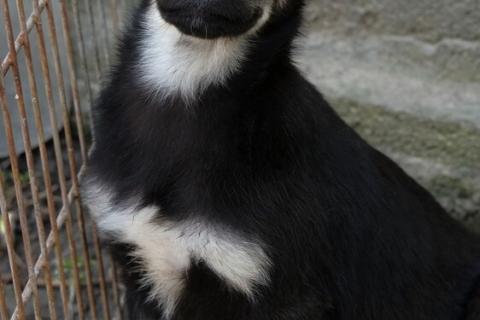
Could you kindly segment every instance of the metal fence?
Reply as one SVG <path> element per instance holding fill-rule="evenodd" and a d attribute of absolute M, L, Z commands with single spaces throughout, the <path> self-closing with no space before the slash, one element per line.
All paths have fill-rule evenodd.
<path fill-rule="evenodd" d="M 120 289 L 117 285 L 115 267 L 109 256 L 103 252 L 95 227 L 82 207 L 79 185 L 86 164 L 90 141 L 89 108 L 99 87 L 99 82 L 110 61 L 109 54 L 119 25 L 121 8 L 125 1 L 113 0 L 0 0 L 4 30 L 0 30 L 0 36 L 6 45 L 1 48 L 0 94 L 1 126 L 0 139 L 5 147 L 5 157 L 0 160 L 0 319 L 117 319 L 122 317 Z"/>

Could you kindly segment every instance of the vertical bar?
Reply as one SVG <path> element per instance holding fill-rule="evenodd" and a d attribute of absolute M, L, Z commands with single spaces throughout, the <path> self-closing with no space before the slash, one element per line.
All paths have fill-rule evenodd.
<path fill-rule="evenodd" d="M 52 133 L 56 163 L 62 201 L 66 211 L 66 219 L 65 221 L 68 245 L 72 260 L 73 270 L 73 282 L 78 309 L 80 319 L 84 319 L 84 306 L 80 278 L 80 272 L 78 266 L 78 255 L 74 237 L 73 236 L 73 230 L 71 218 L 71 210 L 68 197 L 68 193 L 63 156 L 61 141 L 57 124 L 57 118 L 53 99 L 50 95 L 49 103 L 52 107 L 48 109 L 49 116 L 52 129 Z M 48 89 L 47 92 L 51 91 L 51 82 L 46 61 L 43 61 L 44 65 L 44 75 Z M 56 32 L 50 21 L 52 17 L 50 13 L 49 18 L 49 35 L 56 46 Z M 63 81 L 61 74 L 61 68 L 59 71 L 59 58 L 55 56 L 55 63 L 56 74 L 59 81 Z M 46 11 L 51 13 L 50 4 L 46 2 Z M 63 305 L 64 312 L 69 312 L 68 305 Z M 67 297 L 66 297 L 65 304 L 68 299 Z"/>
<path fill-rule="evenodd" d="M 102 252 L 97 229 L 95 225 L 93 225 L 92 230 L 92 235 L 94 242 L 94 246 L 98 263 L 98 267 L 100 288 L 102 303 L 103 314 L 105 319 L 111 319 L 110 309 L 107 290 L 106 282 L 105 271 Z M 108 66 L 109 63 L 108 40 L 108 27 L 106 18 L 104 5 L 99 1 L 97 1 L 100 7 L 101 15 L 103 23 L 103 27 L 105 40 L 105 44 L 107 44 L 103 46 L 105 56 L 105 60 Z"/>
<path fill-rule="evenodd" d="M 0 172 L 0 210 L 1 218 L 4 223 L 5 240 L 7 247 L 7 252 L 9 260 L 10 266 L 10 272 L 12 276 L 12 279 L 14 290 L 17 305 L 21 305 L 22 312 L 20 314 L 23 320 L 25 315 L 21 293 L 21 286 L 17 267 L 16 262 L 14 257 L 16 255 L 14 247 L 12 230 L 8 213 L 3 183 L 3 177 Z M 8 320 L 8 311 L 5 298 L 5 293 L 4 289 L 3 280 L 0 276 L 0 314 L 3 320 Z M 3 104 L 0 99 L 0 104 L 4 105 Z"/>
<path fill-rule="evenodd" d="M 101 18 L 102 22 L 102 27 L 103 31 L 104 41 L 101 41 L 104 54 L 105 62 L 107 66 L 110 64 L 109 57 L 109 50 L 110 46 L 108 25 L 107 23 L 104 4 L 104 1 L 96 1 Z"/>
<path fill-rule="evenodd" d="M 90 305 L 90 310 L 91 318 L 94 320 L 98 319 L 96 307 L 97 306 L 93 284 L 93 279 L 89 249 L 87 240 L 87 236 L 85 226 L 85 222 L 83 213 L 83 209 L 80 202 L 80 197 L 77 178 L 74 175 L 73 180 L 74 185 L 73 189 L 75 194 L 75 205 L 77 216 L 77 227 L 79 228 L 80 232 L 82 247 L 82 251 L 84 259 L 84 269 L 86 274 L 87 286 L 87 293 Z"/>
<path fill-rule="evenodd" d="M 118 316 L 118 320 L 123 320 L 123 313 L 121 301 L 120 294 L 118 287 L 118 271 L 114 260 L 112 256 L 110 256 L 110 258 L 112 266 L 111 271 L 111 275 L 110 277 L 112 281 L 112 285 L 113 297 L 115 303 Z"/>
<path fill-rule="evenodd" d="M 34 0 L 35 11 L 33 17 L 40 43 L 42 71 L 44 78 L 49 78 L 49 71 L 44 39 L 40 18 L 39 1 L 47 7 L 50 35 L 54 43 L 53 47 L 55 58 L 55 67 L 56 75 L 60 82 L 59 89 L 67 147 L 68 159 L 72 179 L 74 198 L 78 216 L 77 222 L 80 229 L 83 248 L 82 252 L 85 259 L 87 278 L 87 286 L 92 314 L 92 318 L 96 319 L 94 293 L 92 283 L 92 276 L 87 245 L 87 237 L 83 212 L 80 203 L 79 182 L 76 175 L 77 168 L 71 129 L 68 117 L 68 108 L 66 102 L 65 88 L 63 81 L 58 46 L 56 38 L 55 24 L 49 0 Z M 53 196 L 50 173 L 48 169 L 48 156 L 45 145 L 45 135 L 37 98 L 38 97 L 32 60 L 32 55 L 29 41 L 23 4 L 23 0 L 16 0 L 22 29 L 19 37 L 21 45 L 17 48 L 24 46 L 27 63 L 28 78 L 32 95 L 32 105 L 34 113 L 35 126 L 38 133 L 40 145 L 40 152 L 49 214 L 55 246 L 56 259 L 60 270 L 64 270 L 59 236 L 55 216 L 55 202 Z M 39 264 L 44 266 L 49 299 L 50 319 L 56 319 L 55 311 L 50 271 L 49 268 L 48 251 L 51 245 L 46 246 L 44 224 L 39 219 L 39 202 L 38 189 L 34 169 L 34 161 L 30 143 L 30 137 L 26 123 L 26 115 L 21 112 L 23 120 L 22 132 L 26 146 L 27 163 L 29 170 L 37 227 L 41 244 L 42 257 L 45 261 Z M 67 184 L 63 164 L 60 138 L 56 129 L 57 140 L 55 151 L 56 161 L 59 168 L 59 176 L 63 176 L 64 191 L 62 196 L 62 200 L 66 208 L 66 224 L 69 246 L 74 262 L 74 279 L 80 314 L 84 308 L 81 299 L 80 278 L 78 268 L 78 261 L 74 237 L 67 191 Z M 79 135 L 82 160 L 85 164 L 87 159 L 86 145 L 84 137 L 78 88 L 73 56 L 73 48 L 68 25 L 68 16 L 62 12 L 62 21 L 67 51 L 68 66 L 73 98 L 74 102 L 76 123 Z M 110 319 L 109 305 L 105 276 L 103 258 L 100 244 L 95 227 L 93 233 L 95 252 L 98 260 L 101 296 L 105 319 Z M 25 110 L 25 103 L 20 80 L 16 63 L 16 51 L 10 49 L 9 55 L 10 65 L 15 69 L 14 73 L 19 100 L 18 104 L 22 104 Z M 25 317 L 25 311 L 23 304 L 26 298 L 21 296 L 21 284 L 17 281 L 18 288 L 16 316 L 21 319 Z M 31 269 L 29 266 L 29 284 L 27 285 L 33 294 L 35 309 L 39 309 L 35 303 L 38 293 L 36 283 L 38 272 L 34 270 L 34 278 L 31 277 Z M 95 69 L 97 80 L 100 79 L 100 46 L 97 38 L 94 34 L 95 50 Z M 103 46 L 105 57 L 105 61 L 109 61 L 108 50 L 108 38 L 106 24 L 105 9 L 101 4 L 100 8 L 104 26 L 106 46 Z M 62 300 L 64 304 L 64 316 L 67 317 L 68 311 L 65 307 L 67 299 L 66 292 L 65 276 L 60 276 L 60 288 L 62 292 Z M 120 300 L 116 283 L 116 271 L 114 265 L 113 280 L 114 294 L 118 309 L 121 315 Z M 50 121 L 56 124 L 55 105 L 49 102 Z M 95 32 L 95 23 L 91 1 L 88 0 L 88 12 Z M 52 88 L 51 80 L 46 83 L 46 92 L 50 91 L 50 99 L 47 92 L 47 100 L 54 101 L 51 94 Z M 114 28 L 118 28 L 118 12 L 115 10 L 112 19 Z M 83 49 L 83 60 L 86 68 L 85 44 L 81 41 L 80 45 Z M 2 107 L 2 111 L 8 113 L 8 109 L 6 103 Z M 14 180 L 18 180 L 20 174 L 13 172 Z M 111 0 L 112 8 L 116 9 L 116 0 Z M 12 277 L 15 290 L 15 272 L 12 270 Z M 18 183 L 16 183 L 17 202 L 19 201 L 18 192 Z M 8 311 L 0 310 L 0 315 L 4 316 Z M 89 83 L 90 100 L 92 98 L 91 87 Z M 19 206 L 19 210 L 26 210 L 25 206 Z M 22 227 L 22 237 L 25 233 L 26 228 Z M 10 152 L 10 156 L 17 156 L 15 152 Z M 39 318 L 38 310 L 35 310 L 35 316 Z M 64 0 L 62 0 L 62 9 L 65 8 Z M 24 240 L 24 246 L 31 244 Z M 5 213 L 9 222 L 5 203 Z M 81 31 L 81 24 L 77 30 Z M 78 2 L 73 5 L 78 7 Z M 7 0 L 3 0 L 4 6 Z M 27 265 L 29 260 L 27 254 Z M 85 69 L 88 75 L 88 68 Z M 30 251 L 30 260 L 32 259 Z"/>
<path fill-rule="evenodd" d="M 8 310 L 6 301 L 5 290 L 4 282 L 1 276 L 1 272 L 0 274 L 0 319 L 4 320 L 8 320 Z"/>
<path fill-rule="evenodd" d="M 78 254 L 77 250 L 73 236 L 73 226 L 70 206 L 67 202 L 66 207 L 68 212 L 66 217 L 65 224 L 67 237 L 72 259 L 73 279 L 75 292 L 77 303 L 79 319 L 85 319 L 84 304 L 82 294 L 81 284 L 80 271 L 78 265 Z"/>
<path fill-rule="evenodd" d="M 28 36 L 23 0 L 17 0 L 16 3 L 21 32 L 24 34 L 24 51 L 26 59 L 28 78 L 30 86 L 33 105 L 34 116 L 38 139 L 42 165 L 42 169 L 47 192 L 47 200 L 49 203 L 49 215 L 54 214 L 52 211 L 52 194 L 47 152 L 45 145 L 45 138 L 43 124 L 41 117 L 40 107 L 38 101 L 38 91 L 36 83 L 31 50 L 30 43 Z M 45 262 L 43 266 L 47 291 L 47 295 L 50 315 L 50 319 L 57 320 L 55 301 L 55 294 L 53 289 L 51 269 L 49 257 L 49 251 L 46 245 L 46 239 L 45 230 L 40 209 L 39 199 L 37 185 L 35 176 L 33 158 L 27 156 L 29 171 L 32 194 L 35 210 L 35 216 L 39 238 L 41 254 L 45 255 Z M 37 30 L 40 25 L 36 15 L 35 23 Z M 61 287 L 63 292 L 65 284 L 64 278 L 60 277 L 63 281 Z M 41 56 L 41 59 L 46 59 L 46 56 Z M 29 149 L 27 152 L 31 152 Z"/>
<path fill-rule="evenodd" d="M 29 174 L 32 189 L 32 193 L 38 192 L 36 185 L 34 172 L 32 172 L 34 161 L 32 157 L 31 148 L 30 134 L 27 121 L 27 116 L 20 75 L 18 64 L 9 5 L 7 0 L 3 0 L 3 10 L 5 22 L 5 29 L 8 41 L 9 54 L 14 78 L 17 96 L 17 104 L 21 118 L 21 129 L 25 148 Z M 26 209 L 23 197 L 23 193 L 19 171 L 17 153 L 14 145 L 12 144 L 9 149 L 10 160 L 16 193 L 21 228 L 29 279 L 32 284 L 35 319 L 41 319 L 41 313 L 39 296 L 36 276 L 34 270 L 32 255 L 30 234 Z M 9 112 L 5 107 L 5 111 Z"/>
<path fill-rule="evenodd" d="M 96 255 L 99 263 L 100 286 L 103 304 L 103 308 L 106 319 L 110 319 L 110 314 L 108 304 L 108 296 L 106 290 L 102 256 L 101 255 L 101 251 L 98 240 L 95 233 L 93 235 Z M 62 11 L 62 23 L 64 30 L 64 35 L 68 56 L 71 79 L 75 74 L 75 70 L 73 66 L 73 58 L 70 31 L 68 23 L 68 14 L 65 3 L 61 1 Z M 77 211 L 79 215 L 79 225 L 82 236 L 82 241 L 84 245 L 84 256 L 89 257 L 87 240 L 85 228 L 85 224 L 81 205 L 78 198 L 76 202 L 77 207 Z M 89 282 L 91 277 L 90 272 L 90 264 L 89 259 L 86 259 L 87 287 L 89 286 Z M 70 130 L 67 124 L 65 132 L 67 136 L 67 145 L 69 142 L 69 134 Z M 76 181 L 76 176 L 73 177 L 74 189 L 78 189 L 78 181 Z M 92 307 L 92 311 L 94 311 L 95 306 L 93 298 L 89 298 Z M 79 107 L 76 110 L 77 119 L 81 119 Z M 54 40 L 54 48 L 58 55 L 56 40 Z M 71 167 L 75 165 L 74 161 L 70 161 Z M 63 89 L 63 83 L 58 87 Z M 65 103 L 62 103 L 64 109 L 66 108 Z M 51 17 L 51 11 L 47 10 L 47 11 Z M 74 87 L 74 94 L 78 89 Z M 53 18 L 49 20 L 53 22 Z M 80 106 L 78 102 L 76 106 Z M 93 313 L 92 317 L 96 317 Z"/>
<path fill-rule="evenodd" d="M 92 5 L 91 0 L 84 0 L 84 3 L 86 3 L 88 12 L 88 15 L 90 19 L 90 23 L 94 32 L 92 32 L 92 37 L 93 39 L 95 56 L 94 63 L 96 77 L 97 83 L 100 83 L 101 77 L 101 62 L 100 55 L 98 38 L 95 31 L 96 31 L 96 24 L 95 22 L 93 9 Z M 78 4 L 78 0 L 73 0 L 74 6 Z"/>
<path fill-rule="evenodd" d="M 109 5 L 110 3 L 110 8 L 112 23 L 114 31 L 118 31 L 119 27 L 119 22 L 118 5 L 117 0 L 110 0 Z"/>
<path fill-rule="evenodd" d="M 40 44 L 40 58 L 44 79 L 49 78 L 49 70 L 43 31 L 41 25 L 39 3 L 46 6 L 48 15 L 50 36 L 53 42 L 55 70 L 59 83 L 58 89 L 60 94 L 62 117 L 64 123 L 68 160 L 77 215 L 77 221 L 82 243 L 82 251 L 85 262 L 85 271 L 87 275 L 87 287 L 92 314 L 92 319 L 96 318 L 95 300 L 85 224 L 85 220 L 80 201 L 79 182 L 76 174 L 77 166 L 74 151 L 71 125 L 69 121 L 65 90 L 57 40 L 55 24 L 49 0 L 33 0 L 35 11 L 33 17 Z M 60 241 L 55 216 L 55 201 L 53 197 L 51 180 L 48 163 L 48 155 L 45 144 L 45 135 L 37 98 L 38 94 L 36 85 L 31 52 L 23 4 L 23 0 L 16 0 L 21 24 L 20 44 L 19 48 L 24 48 L 27 64 L 28 78 L 32 95 L 32 105 L 34 113 L 35 126 L 38 133 L 40 154 L 47 198 L 48 209 L 52 228 L 51 234 L 54 238 L 56 258 L 59 265 L 59 271 L 64 269 L 62 259 Z M 45 232 L 43 222 L 39 220 L 39 202 L 38 189 L 34 169 L 34 163 L 26 117 L 20 110 L 23 121 L 22 133 L 26 147 L 27 163 L 29 170 L 36 221 L 41 245 L 42 256 L 40 265 L 45 267 L 46 284 L 49 295 L 50 319 L 56 319 L 54 303 L 51 279 L 49 268 L 48 251 L 51 246 L 51 241 L 47 247 L 45 240 Z M 72 214 L 69 204 L 65 171 L 63 164 L 61 140 L 57 128 L 54 132 L 54 139 L 56 162 L 59 169 L 59 181 L 63 180 L 63 189 L 60 181 L 63 204 L 67 212 L 65 220 L 70 251 L 74 261 L 74 281 L 80 314 L 83 309 L 77 252 L 73 235 Z M 68 22 L 65 0 L 61 0 L 62 8 L 62 23 L 67 50 L 68 69 L 72 90 L 75 112 L 75 120 L 79 135 L 82 160 L 85 164 L 87 159 L 86 144 L 84 138 L 80 104 L 80 100 L 73 56 L 73 47 Z M 106 319 L 110 319 L 110 314 L 102 251 L 95 227 L 93 237 L 95 252 L 99 266 L 100 290 L 104 315 Z M 14 74 L 18 97 L 18 104 L 25 106 L 18 69 L 15 47 L 13 53 L 10 46 L 9 58 Z M 34 278 L 31 277 L 31 268 L 29 267 L 29 281 L 27 285 L 33 294 L 35 310 L 39 307 L 35 304 L 38 293 L 36 282 L 39 270 L 33 270 Z M 97 80 L 100 80 L 100 47 L 97 37 L 94 36 L 95 48 L 95 69 Z M 113 265 L 112 283 L 114 297 L 116 301 L 119 314 L 121 316 L 120 300 L 116 280 L 117 273 Z M 22 298 L 20 294 L 17 304 L 16 316 L 21 319 L 25 316 L 23 303 L 28 295 Z M 113 25 L 115 29 L 119 26 L 116 0 L 111 0 Z M 55 103 L 49 102 L 49 117 L 52 124 L 56 124 Z M 63 284 L 60 276 L 60 288 L 62 292 L 62 301 L 66 306 L 66 281 L 63 275 Z M 95 33 L 95 22 L 91 1 L 88 0 L 87 6 L 92 25 Z M 53 101 L 51 80 L 46 82 L 47 100 Z M 106 34 L 104 50 L 105 61 L 109 61 L 108 50 L 108 35 Z M 83 59 L 86 72 L 89 78 L 84 44 L 81 40 L 80 45 L 83 50 Z M 107 34 L 105 8 L 100 6 L 105 32 Z M 17 174 L 13 173 L 14 181 L 19 179 L 18 163 L 17 159 Z M 2 112 L 9 113 L 5 100 L 5 106 L 2 105 Z M 27 229 L 23 227 L 21 220 L 22 233 L 23 237 Z M 12 271 L 12 276 L 15 290 L 15 272 Z M 91 85 L 88 85 L 90 97 L 92 99 Z M 68 309 L 64 307 L 64 316 L 67 317 Z M 18 183 L 15 183 L 18 203 Z M 26 213 L 26 206 L 18 208 Z M 31 242 L 24 240 L 24 245 L 28 246 Z M 8 311 L 0 310 L 2 317 Z M 78 7 L 78 1 L 74 0 L 74 7 Z M 81 24 L 76 25 L 81 34 Z M 17 282 L 19 291 L 21 293 L 21 284 Z M 16 151 L 9 154 L 17 157 Z M 37 310 L 34 315 L 39 318 Z M 12 164 L 13 171 L 16 166 Z M 5 6 L 6 0 L 2 0 Z"/>
<path fill-rule="evenodd" d="M 92 230 L 92 236 L 98 264 L 99 280 L 103 311 L 104 319 L 111 319 L 109 304 L 107 291 L 106 286 L 104 266 L 103 258 L 100 243 L 96 226 L 93 223 Z"/>
<path fill-rule="evenodd" d="M 4 190 L 3 180 L 3 176 L 0 176 L 0 209 L 5 227 L 5 235 L 8 255 L 9 259 L 10 269 L 12 276 L 16 302 L 18 313 L 18 319 L 25 319 L 25 308 L 22 296 L 22 289 L 21 280 L 16 261 L 16 257 L 17 255 L 15 251 L 14 238 L 9 218 L 6 198 Z M 0 106 L 2 110 L 5 130 L 5 135 L 9 150 L 9 154 L 16 155 L 12 126 L 11 117 L 8 107 L 4 88 L 3 77 L 0 77 Z M 16 160 L 11 166 L 17 166 Z M 14 177 L 15 180 L 18 177 Z"/>
<path fill-rule="evenodd" d="M 78 50 L 79 58 L 84 69 L 85 75 L 85 80 L 88 92 L 88 104 L 90 107 L 93 103 L 93 95 L 91 81 L 91 77 L 87 62 L 86 55 L 85 42 L 82 30 L 82 26 L 79 12 L 78 7 L 78 0 L 71 1 L 72 5 L 72 12 L 75 31 L 78 38 Z M 91 107 L 88 108 L 90 123 L 89 121 L 90 127 L 93 131 L 93 116 L 91 112 Z M 62 8 L 62 12 L 67 12 L 67 4 L 62 0 L 61 2 Z"/>
<path fill-rule="evenodd" d="M 74 151 L 74 147 L 66 97 L 59 49 L 53 12 L 48 4 L 46 8 L 49 24 L 49 28 L 53 51 L 56 76 L 58 83 L 58 91 L 60 98 L 62 115 L 65 135 L 67 148 L 67 153 L 70 170 L 70 174 L 72 181 L 72 185 L 75 197 L 75 205 L 77 216 L 77 221 L 80 232 L 82 247 L 82 252 L 84 260 L 87 285 L 87 291 L 91 314 L 92 319 L 97 319 L 96 304 L 93 285 L 90 258 L 82 206 L 81 201 L 78 178 L 77 177 L 77 166 Z M 60 2 L 63 6 L 65 0 Z"/>
<path fill-rule="evenodd" d="M 42 168 L 47 198 L 47 204 L 51 229 L 55 242 L 55 255 L 58 268 L 60 283 L 60 291 L 62 300 L 64 317 L 68 317 L 69 312 L 68 307 L 68 295 L 61 244 L 56 217 L 56 208 L 55 201 L 53 197 L 52 185 L 50 171 L 50 167 L 48 163 L 48 157 L 45 143 L 40 143 L 40 153 L 42 160 Z M 33 4 L 34 6 L 34 14 L 37 17 L 34 22 L 38 40 L 40 61 L 47 98 L 47 106 L 51 114 L 54 109 L 54 101 L 52 93 L 52 86 L 49 71 L 48 61 L 43 29 L 42 25 L 38 0 L 35 0 Z M 43 141 L 44 137 L 43 127 L 39 126 L 39 131 Z"/>
<path fill-rule="evenodd" d="M 73 99 L 76 122 L 79 135 L 80 146 L 81 150 L 82 158 L 83 163 L 86 163 L 88 158 L 85 137 L 82 113 L 81 108 L 80 98 L 78 86 L 77 77 L 75 66 L 74 55 L 74 48 L 72 39 L 72 35 L 70 27 L 70 19 L 68 14 L 68 10 L 63 1 L 61 1 L 61 17 L 63 32 L 63 36 L 67 51 L 67 59 L 69 74 L 70 83 L 72 87 L 72 95 Z M 87 85 L 90 85 L 89 81 Z"/>
<path fill-rule="evenodd" d="M 96 227 L 95 228 L 95 224 L 92 228 L 92 235 L 94 243 L 94 247 L 98 264 L 98 270 L 100 289 L 102 304 L 103 315 L 106 320 L 111 318 L 110 312 L 110 308 L 108 298 L 107 288 L 105 278 L 105 272 L 102 253 L 101 247 Z M 105 58 L 105 62 L 109 65 L 108 38 L 108 26 L 106 20 L 104 5 L 101 1 L 97 1 L 98 8 L 100 12 L 103 23 L 103 27 L 105 40 L 102 47 L 104 52 Z M 97 39 L 95 35 L 95 21 L 93 13 L 91 1 L 87 0 L 88 11 L 94 31 L 93 35 L 96 53 L 96 62 L 98 71 L 100 72 L 99 61 L 100 61 L 98 49 L 99 44 Z M 100 81 L 100 75 L 97 75 L 97 81 Z"/>

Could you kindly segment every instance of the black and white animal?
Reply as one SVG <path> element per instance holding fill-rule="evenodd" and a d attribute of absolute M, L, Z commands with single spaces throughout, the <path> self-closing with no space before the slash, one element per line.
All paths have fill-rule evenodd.
<path fill-rule="evenodd" d="M 118 62 L 95 108 L 95 144 L 84 186 L 87 195 L 85 200 L 123 272 L 129 319 L 152 320 L 447 320 L 480 319 L 474 297 L 480 274 L 480 240 L 451 219 L 430 195 L 389 159 L 369 145 L 341 120 L 317 91 L 301 74 L 292 62 L 292 45 L 302 23 L 303 0 L 143 0 L 123 36 Z"/>

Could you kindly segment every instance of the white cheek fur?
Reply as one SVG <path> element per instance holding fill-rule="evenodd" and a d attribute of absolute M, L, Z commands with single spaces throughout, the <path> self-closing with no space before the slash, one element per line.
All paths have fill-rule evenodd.
<path fill-rule="evenodd" d="M 270 18 L 274 2 L 269 3 L 264 9 L 264 13 L 256 25 L 247 34 L 233 38 L 223 38 L 211 40 L 194 38 L 183 34 L 164 20 L 154 2 L 153 2 L 146 15 L 144 25 L 145 32 L 142 39 L 141 56 L 139 66 L 141 84 L 155 95 L 165 98 L 175 95 L 179 95 L 187 102 L 194 100 L 196 96 L 212 85 L 222 85 L 234 72 L 238 70 L 248 50 L 250 36 L 259 30 Z"/>
<path fill-rule="evenodd" d="M 111 194 L 107 188 L 91 182 L 87 189 L 86 202 L 101 231 L 109 234 L 119 241 L 134 244 L 137 248 L 132 257 L 139 260 L 145 275 L 145 284 L 152 287 L 150 299 L 157 301 L 163 308 L 166 318 L 171 317 L 185 286 L 185 278 L 192 261 L 202 261 L 230 287 L 244 294 L 251 300 L 255 300 L 255 291 L 257 287 L 267 285 L 269 281 L 270 260 L 259 241 L 247 239 L 221 226 L 216 226 L 197 220 L 191 220 L 174 223 L 162 218 L 160 209 L 153 206 L 142 208 L 138 208 L 138 201 L 132 199 L 121 204 L 113 204 Z"/>

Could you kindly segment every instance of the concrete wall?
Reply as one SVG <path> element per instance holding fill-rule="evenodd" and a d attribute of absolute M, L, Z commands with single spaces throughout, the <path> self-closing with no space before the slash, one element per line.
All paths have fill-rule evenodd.
<path fill-rule="evenodd" d="M 310 2 L 307 12 L 308 23 L 299 53 L 298 62 L 307 75 L 320 89 L 341 115 L 371 143 L 400 163 L 405 169 L 431 191 L 454 216 L 476 230 L 480 230 L 480 0 L 316 0 Z"/>

